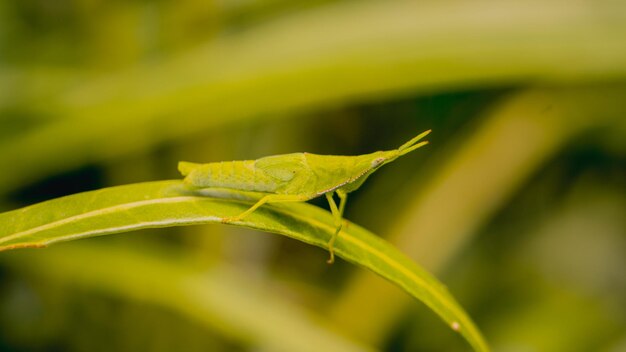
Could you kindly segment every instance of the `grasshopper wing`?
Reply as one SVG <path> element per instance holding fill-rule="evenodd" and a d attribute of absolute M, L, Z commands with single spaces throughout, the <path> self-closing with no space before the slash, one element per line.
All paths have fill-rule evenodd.
<path fill-rule="evenodd" d="M 278 155 L 261 158 L 255 161 L 254 165 L 256 169 L 261 171 L 270 176 L 282 182 L 287 182 L 292 180 L 296 175 L 305 165 L 305 163 L 301 153 L 294 153 L 292 154 Z"/>
<path fill-rule="evenodd" d="M 276 180 L 279 184 L 275 192 L 281 194 L 302 195 L 310 195 L 314 194 L 315 178 L 308 165 L 306 157 L 304 153 L 295 153 L 282 155 L 272 156 L 259 159 L 254 163 L 257 170 L 262 172 Z"/>

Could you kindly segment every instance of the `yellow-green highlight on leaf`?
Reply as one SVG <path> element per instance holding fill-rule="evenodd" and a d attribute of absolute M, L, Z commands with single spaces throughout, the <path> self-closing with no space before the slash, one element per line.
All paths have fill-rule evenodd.
<path fill-rule="evenodd" d="M 16 210 L 0 214 L 0 250 L 30 247 L 42 247 L 58 242 L 109 234 L 126 232 L 138 229 L 213 223 L 220 223 L 222 219 L 239 214 L 253 203 L 249 195 L 242 192 L 223 191 L 226 198 L 209 197 L 205 194 L 191 190 L 180 181 L 162 181 L 114 187 L 63 197 Z M 369 269 L 399 286 L 432 309 L 452 328 L 457 331 L 478 351 L 489 351 L 480 332 L 469 317 L 439 281 L 384 240 L 354 224 L 346 223 L 335 244 L 335 253 L 346 260 Z M 284 235 L 325 249 L 335 229 L 332 214 L 307 203 L 286 203 L 269 205 L 259 209 L 244 220 L 233 223 L 237 225 Z"/>
<path fill-rule="evenodd" d="M 403 252 L 434 272 L 442 270 L 445 265 L 478 230 L 539 168 L 567 146 L 582 143 L 592 135 L 594 130 L 606 126 L 617 130 L 626 113 L 626 106 L 620 102 L 626 101 L 626 90 L 622 83 L 611 86 L 594 85 L 573 87 L 545 87 L 519 92 L 492 109 L 482 120 L 480 126 L 437 158 L 446 162 L 428 170 L 434 174 L 428 180 L 416 179 L 407 185 L 408 193 L 414 195 L 412 202 L 403 207 L 404 215 L 397 217 L 387 230 L 386 239 L 401 246 Z M 410 299 L 367 273 L 361 272 L 351 278 L 332 308 L 333 321 L 348 327 L 352 335 L 376 344 L 387 339 L 403 316 Z M 367 320 L 355 318 L 354 313 L 360 311 L 362 306 L 372 307 L 379 319 Z M 450 201 L 460 194 L 464 196 L 450 205 Z"/>
<path fill-rule="evenodd" d="M 55 116 L 50 122 L 0 141 L 0 169 L 18 171 L 0 173 L 0 193 L 90 162 L 100 162 L 155 146 L 164 141 L 182 139 L 198 131 L 256 118 L 273 119 L 284 113 L 340 104 L 378 100 L 407 93 L 452 87 L 534 84 L 538 82 L 591 82 L 607 77 L 617 80 L 626 77 L 626 47 L 623 43 L 626 30 L 626 7 L 623 1 L 563 2 L 538 2 L 533 7 L 527 0 L 505 1 L 488 0 L 479 3 L 428 1 L 348 1 L 328 4 L 236 33 L 224 36 L 201 47 L 157 63 L 142 64 L 101 77 L 74 79 L 79 83 L 69 88 L 60 85 L 58 94 L 29 97 L 29 102 L 37 106 L 41 116 Z M 0 83 L 0 95 L 16 86 Z M 39 86 L 40 82 L 24 79 L 23 86 Z"/>

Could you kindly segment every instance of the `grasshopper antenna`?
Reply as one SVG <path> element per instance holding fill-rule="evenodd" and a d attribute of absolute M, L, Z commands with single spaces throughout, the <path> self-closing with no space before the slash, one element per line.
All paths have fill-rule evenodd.
<path fill-rule="evenodd" d="M 399 155 L 403 155 L 408 153 L 412 151 L 429 143 L 428 141 L 423 141 L 419 143 L 416 143 L 420 140 L 426 136 L 431 133 L 432 130 L 429 129 L 415 137 L 398 148 Z"/>

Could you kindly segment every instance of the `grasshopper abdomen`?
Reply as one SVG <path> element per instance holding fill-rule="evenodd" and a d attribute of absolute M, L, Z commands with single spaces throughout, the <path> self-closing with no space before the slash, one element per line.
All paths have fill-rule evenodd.
<path fill-rule="evenodd" d="M 179 166 L 182 173 L 187 175 L 185 181 L 196 187 L 203 188 L 207 188 L 211 187 L 232 189 L 257 192 L 272 193 L 276 191 L 278 184 L 275 180 L 256 168 L 254 160 L 245 160 L 241 161 L 219 162 L 201 164 L 185 163 Z M 188 168 L 189 172 L 185 172 Z"/>

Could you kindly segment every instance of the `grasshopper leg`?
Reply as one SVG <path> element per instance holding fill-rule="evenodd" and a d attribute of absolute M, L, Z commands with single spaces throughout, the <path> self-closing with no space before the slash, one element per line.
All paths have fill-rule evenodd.
<path fill-rule="evenodd" d="M 338 208 L 333 198 L 333 192 L 329 192 L 325 194 L 334 217 L 336 229 L 333 235 L 329 241 L 328 246 L 330 257 L 327 262 L 330 264 L 334 263 L 334 244 L 336 239 L 338 235 L 341 230 L 343 222 L 342 222 L 345 206 L 347 199 L 347 192 L 340 190 L 335 191 L 340 199 L 340 204 Z"/>
<path fill-rule="evenodd" d="M 295 195 L 271 194 L 264 196 L 256 203 L 251 207 L 242 213 L 236 216 L 223 218 L 221 222 L 226 223 L 233 222 L 242 220 L 263 205 L 267 203 L 284 202 L 294 202 L 305 201 L 311 198 L 307 196 Z"/>
<path fill-rule="evenodd" d="M 244 212 L 236 216 L 232 217 L 223 218 L 222 222 L 231 222 L 238 221 L 244 218 L 253 212 L 261 206 L 266 203 L 271 199 L 271 195 L 267 195 L 263 197 L 256 203 L 251 207 Z"/>

